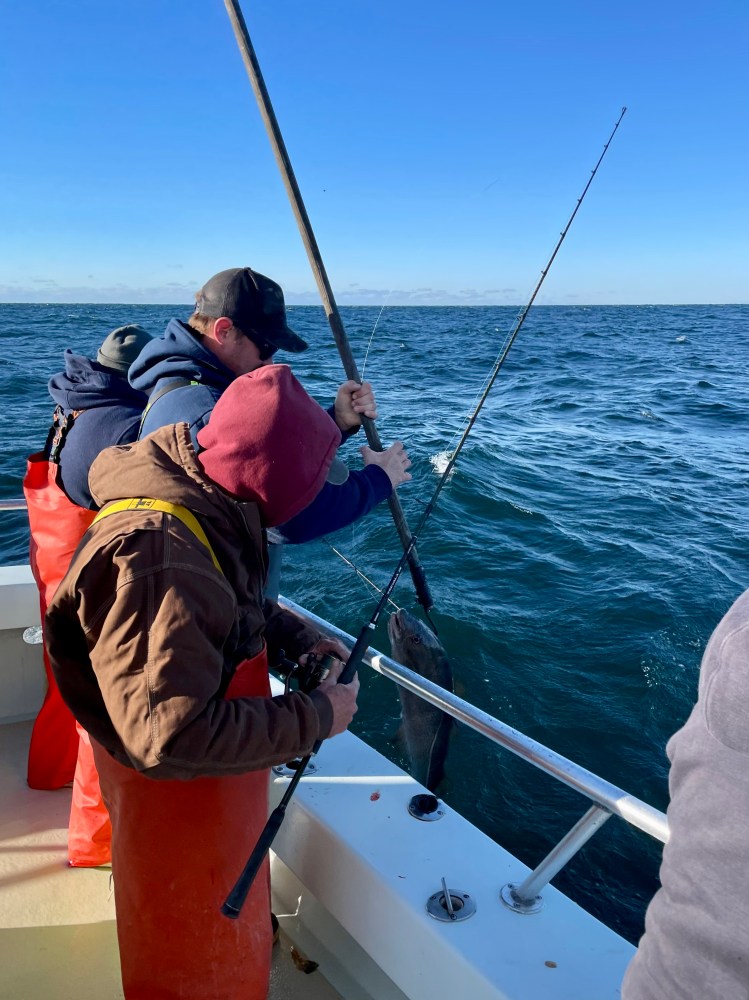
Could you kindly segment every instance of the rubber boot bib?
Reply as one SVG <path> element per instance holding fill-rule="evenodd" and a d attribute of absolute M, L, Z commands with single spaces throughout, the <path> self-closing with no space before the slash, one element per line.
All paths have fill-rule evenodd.
<path fill-rule="evenodd" d="M 203 1000 L 265 1000 L 269 982 L 272 943 L 268 859 L 254 884 L 239 920 L 229 920 L 220 914 L 221 905 L 261 833 L 268 815 L 268 769 L 235 776 L 177 781 L 156 781 L 118 763 L 96 741 L 92 741 L 102 792 L 112 820 L 112 858 L 118 938 L 125 1000 L 174 1000 L 187 997 Z M 238 666 L 225 698 L 270 696 L 266 655 L 265 651 Z"/>
<path fill-rule="evenodd" d="M 73 787 L 68 835 L 68 864 L 73 867 L 91 867 L 105 864 L 111 861 L 111 824 L 108 812 L 102 798 L 98 774 L 95 764 L 90 738 L 85 729 L 76 722 L 76 728 L 79 736 L 78 751 Z"/>
<path fill-rule="evenodd" d="M 93 520 L 96 512 L 79 507 L 71 502 L 59 485 L 57 465 L 47 460 L 41 452 L 29 457 L 23 484 L 24 494 L 27 502 L 30 531 L 30 565 L 39 590 L 42 624 L 47 607 L 69 566 L 72 556 L 85 532 Z M 60 788 L 73 780 L 78 750 L 78 737 L 73 716 L 61 697 L 44 647 L 43 653 L 48 689 L 42 706 L 33 725 L 29 754 L 27 778 L 30 788 L 45 790 Z"/>

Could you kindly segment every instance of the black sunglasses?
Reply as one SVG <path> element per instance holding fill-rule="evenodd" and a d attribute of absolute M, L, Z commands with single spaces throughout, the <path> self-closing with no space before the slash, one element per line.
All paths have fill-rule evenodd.
<path fill-rule="evenodd" d="M 258 350 L 260 360 L 263 361 L 269 360 L 276 352 L 278 347 L 253 332 L 248 335 L 249 339 L 254 343 Z"/>
<path fill-rule="evenodd" d="M 278 347 L 267 340 L 255 331 L 252 330 L 248 331 L 233 325 L 258 348 L 259 356 L 259 360 L 264 361 L 268 360 L 277 352 Z"/>
<path fill-rule="evenodd" d="M 277 346 L 269 342 L 259 334 L 252 330 L 244 333 L 255 345 L 258 349 L 259 355 L 259 360 L 264 361 L 269 360 L 278 350 Z M 264 297 L 264 293 L 260 288 L 255 274 L 250 267 L 244 270 L 251 280 L 256 291 L 262 301 Z"/>

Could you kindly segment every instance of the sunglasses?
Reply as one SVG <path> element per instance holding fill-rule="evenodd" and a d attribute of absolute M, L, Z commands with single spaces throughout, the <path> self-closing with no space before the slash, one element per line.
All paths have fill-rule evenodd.
<path fill-rule="evenodd" d="M 277 346 L 272 344 L 254 331 L 249 331 L 244 334 L 254 343 L 258 350 L 260 360 L 263 361 L 269 360 L 278 350 Z M 264 294 L 258 283 L 257 277 L 251 268 L 246 268 L 245 272 L 250 279 L 261 301 L 264 299 Z"/>
<path fill-rule="evenodd" d="M 252 330 L 248 331 L 240 328 L 235 326 L 236 330 L 237 329 L 255 345 L 258 350 L 260 360 L 263 361 L 269 360 L 277 351 L 278 347 L 267 340 L 255 331 Z"/>
<path fill-rule="evenodd" d="M 246 335 L 254 343 L 258 350 L 260 360 L 263 361 L 269 360 L 278 350 L 277 346 L 271 343 L 258 335 L 254 331 Z"/>

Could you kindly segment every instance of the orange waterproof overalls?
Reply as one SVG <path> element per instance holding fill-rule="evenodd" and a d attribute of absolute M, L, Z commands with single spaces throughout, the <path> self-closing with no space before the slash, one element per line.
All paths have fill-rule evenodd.
<path fill-rule="evenodd" d="M 45 790 L 56 789 L 74 781 L 68 839 L 68 862 L 74 866 L 90 866 L 107 863 L 110 859 L 110 823 L 101 795 L 89 739 L 61 698 L 44 645 L 43 656 L 48 686 L 44 701 L 33 726 L 29 751 L 27 781 L 31 788 Z M 49 459 L 43 451 L 29 457 L 23 487 L 28 509 L 30 532 L 30 565 L 39 590 L 41 619 L 43 624 L 47 607 L 68 568 L 74 552 L 97 512 L 72 504 L 59 483 L 59 457 L 65 436 L 77 414 L 73 413 L 66 418 L 59 407 L 55 412 L 48 449 Z"/>
<path fill-rule="evenodd" d="M 188 997 L 203 1000 L 265 1000 L 269 982 L 272 941 L 268 861 L 267 857 L 238 920 L 226 919 L 219 910 L 264 828 L 268 813 L 268 768 L 227 777 L 207 777 L 188 780 L 155 780 L 117 762 L 102 746 L 92 741 L 104 799 L 112 820 L 112 859 L 118 939 L 125 1000 L 175 1000 Z M 270 697 L 266 650 L 238 664 L 224 698 Z M 210 550 L 215 566 L 221 568 L 200 526 L 188 510 L 151 499 L 150 505 L 177 515 Z M 102 511 L 101 518 L 138 501 L 121 501 Z"/>

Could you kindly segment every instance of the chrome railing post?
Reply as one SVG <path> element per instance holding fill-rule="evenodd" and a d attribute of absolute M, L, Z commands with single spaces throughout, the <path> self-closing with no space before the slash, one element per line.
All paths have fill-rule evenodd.
<path fill-rule="evenodd" d="M 540 892 L 613 814 L 600 806 L 592 806 L 586 813 L 557 844 L 535 869 L 518 885 L 509 882 L 500 892 L 500 898 L 508 907 L 516 912 L 525 914 L 538 912 L 544 906 Z"/>

